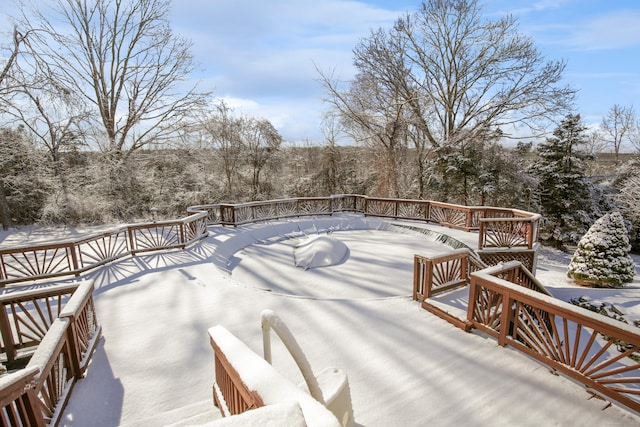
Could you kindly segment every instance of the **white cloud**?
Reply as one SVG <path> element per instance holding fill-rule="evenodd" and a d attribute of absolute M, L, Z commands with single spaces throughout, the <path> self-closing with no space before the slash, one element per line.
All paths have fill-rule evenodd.
<path fill-rule="evenodd" d="M 508 4 L 510 10 L 504 11 L 504 10 L 497 13 L 499 15 L 503 15 L 508 13 L 513 15 L 520 16 L 529 14 L 542 12 L 550 10 L 556 10 L 564 7 L 566 4 L 576 0 L 541 0 L 523 7 L 512 10 L 513 4 L 510 0 Z"/>
<path fill-rule="evenodd" d="M 569 36 L 565 43 L 575 49 L 584 50 L 597 50 L 618 49 L 634 47 L 640 45 L 640 25 L 637 24 L 640 20 L 640 11 L 636 10 L 619 10 L 605 14 L 580 22 L 579 25 L 568 27 Z"/>
<path fill-rule="evenodd" d="M 299 0 L 273 0 L 266 2 L 243 0 L 210 2 L 203 0 L 182 0 L 174 4 L 172 24 L 175 32 L 193 41 L 192 51 L 195 61 L 201 64 L 203 69 L 199 76 L 214 87 L 214 95 L 227 98 L 246 100 L 242 104 L 247 113 L 268 119 L 278 128 L 286 139 L 299 140 L 309 138 L 315 140 L 321 138 L 319 118 L 324 107 L 321 101 L 323 90 L 318 81 L 316 65 L 323 71 L 336 70 L 337 74 L 348 79 L 353 73 L 351 52 L 361 38 L 366 37 L 372 29 L 390 25 L 405 11 L 401 10 L 387 10 L 361 2 L 332 0 L 320 2 L 311 2 Z"/>

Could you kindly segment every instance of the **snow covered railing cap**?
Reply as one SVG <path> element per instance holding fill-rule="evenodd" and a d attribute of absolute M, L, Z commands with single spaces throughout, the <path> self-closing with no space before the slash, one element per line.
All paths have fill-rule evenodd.
<path fill-rule="evenodd" d="M 327 409 L 307 393 L 281 375 L 265 360 L 257 354 L 225 328 L 220 325 L 211 327 L 208 331 L 213 347 L 219 349 L 231 366 L 237 373 L 247 390 L 254 392 L 259 396 L 265 406 L 295 401 L 300 405 L 306 422 L 309 427 L 340 427 L 340 424 L 332 412 Z"/>

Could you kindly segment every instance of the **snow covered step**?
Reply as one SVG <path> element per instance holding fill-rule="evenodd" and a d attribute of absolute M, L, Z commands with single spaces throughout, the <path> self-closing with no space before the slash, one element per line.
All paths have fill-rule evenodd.
<path fill-rule="evenodd" d="M 190 426 L 204 424 L 222 418 L 219 410 L 214 405 L 212 400 L 208 400 L 197 402 L 169 411 L 163 413 L 159 413 L 153 416 L 123 424 L 122 427 L 139 427 L 158 426 L 173 427 Z"/>

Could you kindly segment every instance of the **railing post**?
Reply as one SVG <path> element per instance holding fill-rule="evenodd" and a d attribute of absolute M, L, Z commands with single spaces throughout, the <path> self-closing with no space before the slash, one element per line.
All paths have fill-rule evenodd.
<path fill-rule="evenodd" d="M 180 243 L 183 247 L 184 248 L 186 240 L 185 232 L 184 228 L 184 224 L 182 221 L 179 225 L 179 245 Z"/>
<path fill-rule="evenodd" d="M 484 245 L 485 237 L 485 222 L 481 220 L 479 222 L 479 228 L 478 245 L 478 249 L 483 249 Z"/>
<path fill-rule="evenodd" d="M 469 256 L 467 253 L 467 255 L 461 258 L 461 279 L 466 280 L 464 281 L 468 284 L 469 283 L 468 264 L 468 260 Z"/>
<path fill-rule="evenodd" d="M 0 333 L 2 337 L 2 341 L 4 345 L 8 365 L 11 365 L 15 361 L 16 355 L 16 350 L 11 326 L 9 321 L 9 317 L 7 313 L 6 305 L 2 304 L 2 308 L 0 311 Z"/>
<path fill-rule="evenodd" d="M 413 300 L 419 300 L 418 295 L 420 288 L 420 284 L 423 283 L 423 264 L 420 260 L 419 255 L 414 255 L 414 264 L 413 287 Z"/>
<path fill-rule="evenodd" d="M 135 247 L 136 249 L 135 241 L 132 228 L 131 227 L 127 227 L 127 231 L 129 244 L 129 252 L 133 255 L 135 255 Z"/>
<path fill-rule="evenodd" d="M 475 308 L 477 301 L 477 280 L 475 276 L 471 276 L 469 287 L 468 299 L 467 316 L 467 322 L 474 325 L 474 316 Z"/>
<path fill-rule="evenodd" d="M 69 324 L 66 329 L 67 341 L 69 346 L 70 358 L 69 356 L 72 373 L 76 380 L 82 379 L 81 362 L 82 355 L 79 346 L 78 329 L 76 324 L 77 320 L 76 314 L 74 313 L 64 317 L 69 319 Z"/>
<path fill-rule="evenodd" d="M 423 288 L 424 299 L 428 299 L 431 295 L 433 278 L 433 261 L 429 258 L 424 265 L 425 272 L 425 276 L 422 284 Z"/>
<path fill-rule="evenodd" d="M 95 306 L 93 299 L 93 294 L 94 286 L 92 281 L 84 281 L 74 292 L 59 315 L 59 319 L 69 319 L 69 324 L 67 328 L 67 338 L 70 349 L 71 364 L 74 370 L 75 377 L 79 380 L 83 376 L 101 333 L 101 328 L 96 317 Z"/>
<path fill-rule="evenodd" d="M 498 339 L 498 344 L 503 347 L 507 345 L 507 336 L 509 332 L 511 319 L 513 319 L 510 294 L 509 292 L 502 292 L 502 310 L 500 324 L 500 329 Z"/>
<path fill-rule="evenodd" d="M 79 268 L 77 253 L 79 250 L 75 242 L 70 244 L 68 248 L 68 255 L 70 252 L 72 266 L 76 277 L 79 276 L 80 272 L 78 271 L 80 267 Z"/>
<path fill-rule="evenodd" d="M 533 245 L 533 225 L 534 227 L 533 221 L 529 221 L 527 224 L 527 245 L 528 249 L 532 249 Z"/>
<path fill-rule="evenodd" d="M 33 426 L 38 427 L 45 427 L 46 425 L 44 418 L 40 409 L 39 400 L 37 395 L 33 387 L 29 387 L 29 389 L 25 391 L 26 399 L 22 400 L 25 406 L 25 412 L 28 419 L 29 419 Z"/>

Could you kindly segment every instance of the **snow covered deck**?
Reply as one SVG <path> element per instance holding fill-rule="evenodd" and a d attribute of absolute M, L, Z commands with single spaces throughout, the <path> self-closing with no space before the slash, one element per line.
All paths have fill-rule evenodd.
<path fill-rule="evenodd" d="M 450 249 L 422 234 L 397 225 L 412 225 L 443 232 L 470 246 L 477 246 L 477 235 L 436 226 L 389 220 L 366 219 L 355 214 L 272 222 L 234 228 L 212 227 L 208 238 L 186 250 L 167 251 L 123 259 L 93 272 L 90 276 L 96 281 L 95 306 L 104 333 L 85 378 L 77 383 L 61 422 L 69 426 L 100 426 L 197 425 L 220 417 L 212 402 L 211 387 L 214 377 L 213 355 L 206 330 L 221 324 L 259 354 L 263 353 L 259 314 L 266 308 L 276 311 L 288 324 L 316 372 L 328 366 L 338 366 L 348 374 L 356 424 L 364 426 L 418 425 L 638 425 L 640 418 L 588 394 L 582 386 L 550 373 L 548 368 L 478 333 L 467 334 L 420 308 L 416 301 L 411 301 L 413 254 L 436 254 Z M 335 265 L 305 270 L 293 266 L 292 249 L 308 235 L 329 231 L 348 246 L 348 257 Z M 288 353 L 274 341 L 272 351 L 275 368 L 296 383 L 303 381 Z"/>

